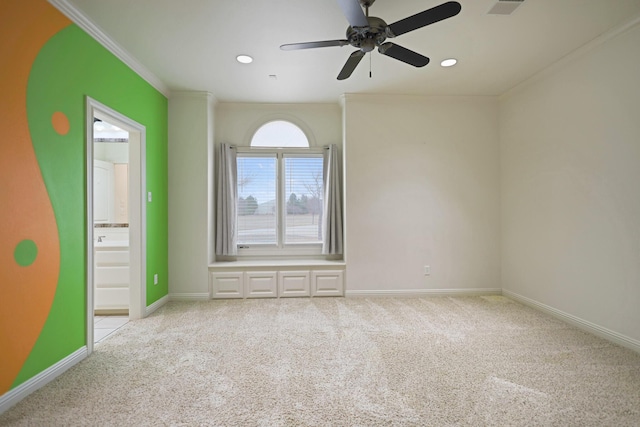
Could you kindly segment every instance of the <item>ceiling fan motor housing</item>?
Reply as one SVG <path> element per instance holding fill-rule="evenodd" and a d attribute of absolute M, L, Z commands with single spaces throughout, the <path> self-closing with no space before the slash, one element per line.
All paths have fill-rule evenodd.
<path fill-rule="evenodd" d="M 363 8 L 367 8 L 371 6 L 375 1 L 376 0 L 359 0 L 360 3 Z"/>
<path fill-rule="evenodd" d="M 350 45 L 360 49 L 364 52 L 371 52 L 376 46 L 380 46 L 386 39 L 389 35 L 387 31 L 388 26 L 385 21 L 380 18 L 374 17 L 367 17 L 369 25 L 365 27 L 348 27 L 346 33 L 346 37 Z"/>

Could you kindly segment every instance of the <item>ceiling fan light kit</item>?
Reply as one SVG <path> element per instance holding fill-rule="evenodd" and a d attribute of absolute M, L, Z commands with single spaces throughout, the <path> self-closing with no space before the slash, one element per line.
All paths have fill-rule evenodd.
<path fill-rule="evenodd" d="M 450 1 L 424 11 L 388 25 L 381 18 L 369 16 L 369 8 L 376 0 L 337 0 L 349 24 L 346 33 L 346 39 L 286 44 L 279 47 L 283 50 L 293 50 L 350 45 L 358 49 L 350 55 L 338 76 L 338 80 L 344 80 L 350 76 L 366 53 L 371 52 L 377 47 L 379 53 L 417 67 L 423 67 L 429 63 L 429 58 L 418 53 L 386 40 L 457 15 L 461 10 L 461 5 L 455 1 Z"/>

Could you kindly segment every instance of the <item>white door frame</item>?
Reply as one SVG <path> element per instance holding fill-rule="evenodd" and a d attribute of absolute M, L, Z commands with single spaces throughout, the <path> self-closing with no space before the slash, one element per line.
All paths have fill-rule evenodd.
<path fill-rule="evenodd" d="M 87 96 L 86 101 L 86 183 L 87 201 L 86 205 L 87 219 L 86 266 L 87 272 L 87 305 L 86 334 L 88 354 L 93 351 L 94 333 L 94 236 L 93 217 L 93 121 L 96 116 L 129 132 L 129 248 L 130 256 L 129 319 L 138 319 L 146 316 L 146 148 L 146 128 L 142 125 L 105 105 Z"/>

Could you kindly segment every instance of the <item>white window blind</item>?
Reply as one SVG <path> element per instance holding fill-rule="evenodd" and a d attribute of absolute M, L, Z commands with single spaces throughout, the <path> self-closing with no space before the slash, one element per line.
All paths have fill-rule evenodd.
<path fill-rule="evenodd" d="M 237 239 L 239 246 L 257 244 L 278 245 L 277 170 L 277 157 L 273 155 L 239 155 L 237 159 L 237 184 L 238 188 L 237 227 L 238 232 Z"/>
<path fill-rule="evenodd" d="M 324 186 L 323 175 L 324 156 L 321 152 L 310 153 L 271 151 L 237 153 L 237 185 L 238 189 L 237 224 L 239 252 L 259 250 L 261 255 L 266 250 L 295 252 L 299 250 L 308 251 L 313 247 L 315 252 L 319 253 L 322 245 L 322 219 Z"/>
<path fill-rule="evenodd" d="M 284 224 L 285 228 L 284 239 L 285 244 L 307 243 L 322 243 L 322 234 L 323 160 L 322 155 L 289 157 L 285 154 L 284 161 L 284 192 L 285 214 Z"/>

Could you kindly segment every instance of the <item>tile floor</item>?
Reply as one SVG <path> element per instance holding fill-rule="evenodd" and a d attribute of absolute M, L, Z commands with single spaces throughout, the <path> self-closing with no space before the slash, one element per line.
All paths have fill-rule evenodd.
<path fill-rule="evenodd" d="M 110 315 L 106 316 L 94 316 L 94 343 L 98 343 L 104 340 L 115 332 L 129 321 L 128 315 Z"/>

